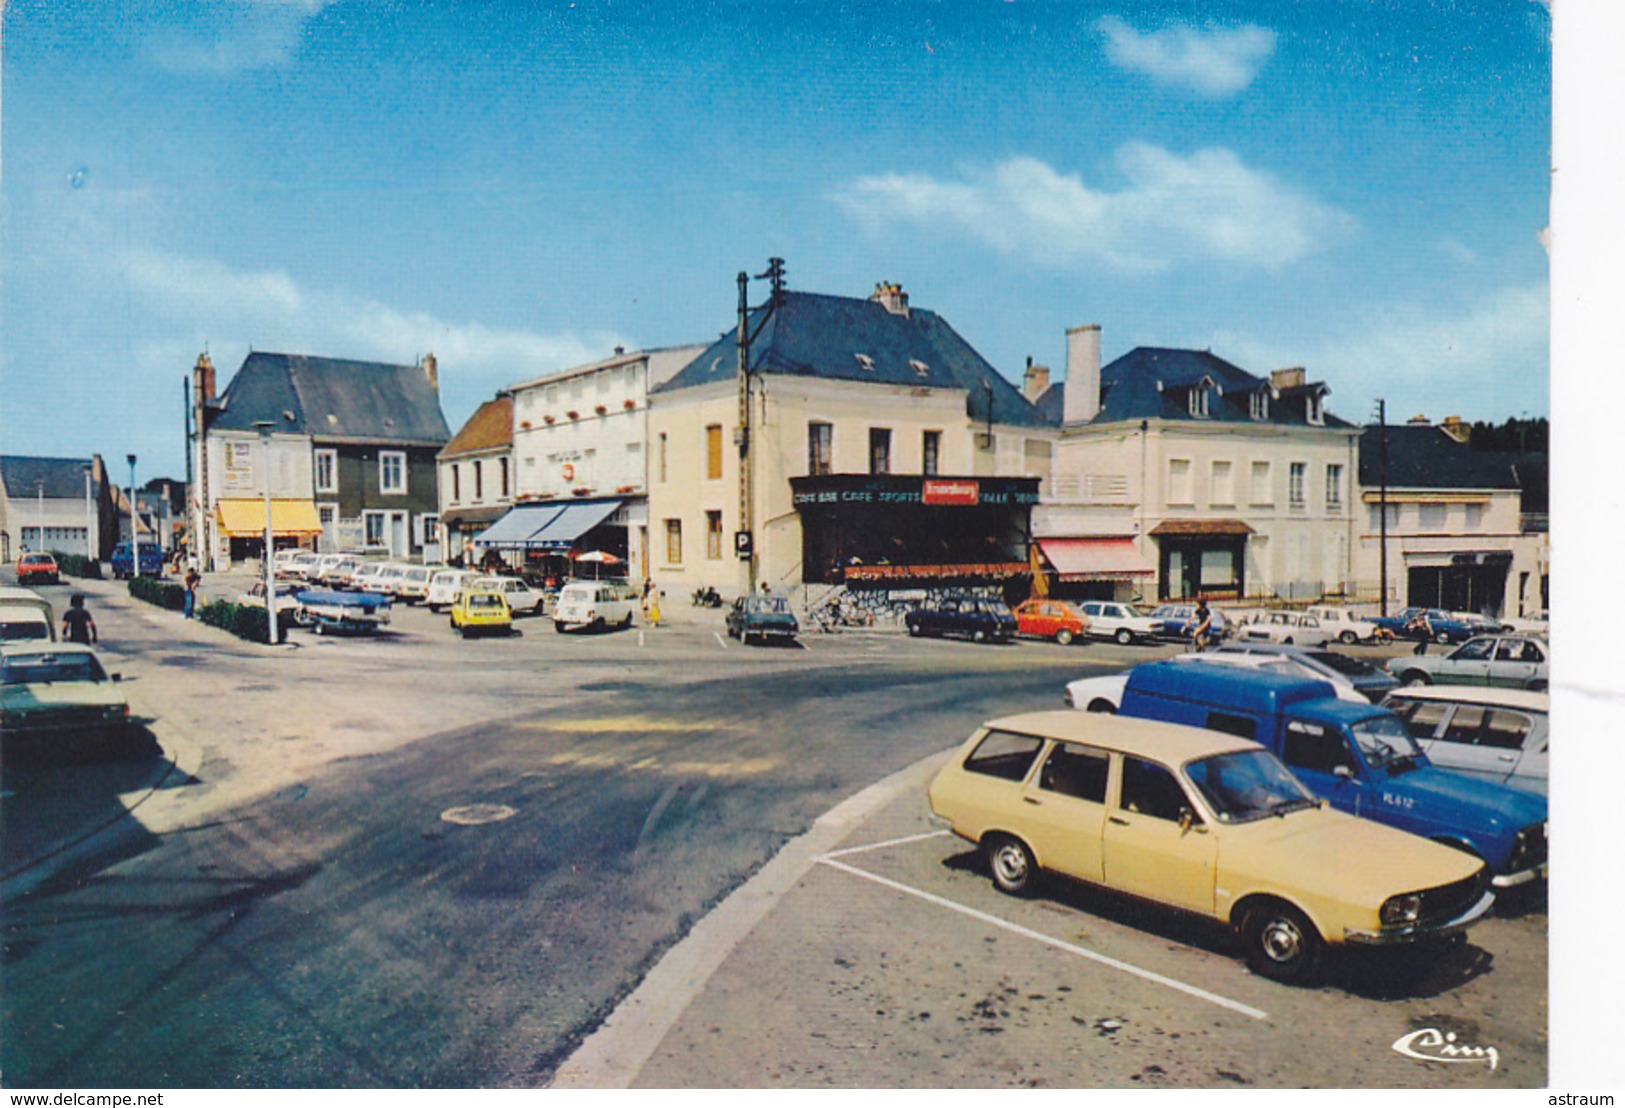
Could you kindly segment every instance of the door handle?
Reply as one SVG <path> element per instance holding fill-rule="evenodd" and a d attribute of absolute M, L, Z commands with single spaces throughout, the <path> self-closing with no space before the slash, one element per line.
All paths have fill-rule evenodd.
<path fill-rule="evenodd" d="M 1496 757 L 1498 761 L 1508 763 L 1513 763 L 1517 761 L 1517 756 L 1513 755 L 1500 755 Z"/>
<path fill-rule="evenodd" d="M 1119 825 L 1128 826 L 1130 821 L 1117 816 L 1108 816 L 1108 822 Z"/>
<path fill-rule="evenodd" d="M 1022 798 L 1025 803 L 1037 806 L 1041 805 L 1042 801 L 1034 797 L 1024 795 Z"/>

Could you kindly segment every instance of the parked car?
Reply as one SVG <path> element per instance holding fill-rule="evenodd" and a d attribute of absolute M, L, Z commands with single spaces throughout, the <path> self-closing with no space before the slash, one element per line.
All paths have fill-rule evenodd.
<path fill-rule="evenodd" d="M 372 563 L 353 555 L 343 555 L 334 562 L 319 570 L 319 582 L 330 588 L 340 589 L 350 587 L 355 575 Z"/>
<path fill-rule="evenodd" d="M 276 552 L 273 564 L 273 572 L 276 577 L 303 580 L 309 580 L 313 571 L 320 561 L 322 556 L 313 551 L 298 549 L 285 549 Z"/>
<path fill-rule="evenodd" d="M 129 706 L 119 686 L 119 674 L 108 675 L 92 647 L 74 643 L 12 643 L 0 647 L 0 750 L 7 757 L 74 757 L 107 752 L 135 753 Z"/>
<path fill-rule="evenodd" d="M 1158 629 L 1158 621 L 1153 620 L 1148 612 L 1134 605 L 1111 601 L 1085 601 L 1078 606 L 1089 622 L 1088 632 L 1092 637 L 1113 639 L 1121 645 L 1154 640 Z"/>
<path fill-rule="evenodd" d="M 1160 605 L 1149 614 L 1155 626 L 1153 633 L 1156 638 L 1166 641 L 1189 642 L 1199 621 L 1194 603 L 1171 603 Z M 1229 619 L 1219 610 L 1210 606 L 1210 640 L 1221 641 L 1230 636 L 1234 629 Z"/>
<path fill-rule="evenodd" d="M 1465 686 L 1440 686 L 1396 690 L 1383 701 L 1383 706 L 1396 714 L 1435 765 L 1543 795 L 1548 794 L 1549 694 L 1515 689 L 1496 689 Z"/>
<path fill-rule="evenodd" d="M 385 569 L 391 567 L 393 563 L 381 561 L 368 561 L 358 564 L 345 578 L 345 586 L 350 589 L 382 595 L 389 595 L 383 585 L 381 578 Z"/>
<path fill-rule="evenodd" d="M 23 642 L 50 642 L 56 638 L 51 618 L 38 610 L 18 605 L 0 606 L 0 643 Z"/>
<path fill-rule="evenodd" d="M 29 589 L 9 586 L 0 586 L 0 618 L 22 618 L 26 614 L 30 624 L 44 623 L 48 629 L 48 638 L 53 641 L 57 638 L 57 626 L 52 605 L 43 597 Z M 31 634 L 19 632 L 21 638 L 32 638 Z"/>
<path fill-rule="evenodd" d="M 164 562 L 162 552 L 158 544 L 149 542 L 139 542 L 138 547 L 139 567 L 135 566 L 129 541 L 124 541 L 116 545 L 109 559 L 111 571 L 116 579 L 128 579 L 138 574 L 142 576 L 162 576 Z"/>
<path fill-rule="evenodd" d="M 1404 655 L 1388 660 L 1387 669 L 1405 685 L 1434 684 L 1487 685 L 1545 691 L 1549 681 L 1549 648 L 1545 641 L 1534 637 L 1490 635 L 1469 640 L 1445 656 Z"/>
<path fill-rule="evenodd" d="M 1345 655 L 1324 647 L 1309 647 L 1237 640 L 1217 647 L 1215 654 L 1253 654 L 1290 658 L 1304 668 L 1306 675 L 1327 681 L 1337 688 L 1339 698 L 1354 699 L 1344 695 L 1345 687 L 1371 702 L 1377 702 L 1398 684 L 1397 679 L 1384 670 L 1365 661 Z"/>
<path fill-rule="evenodd" d="M 1031 599 L 1017 605 L 1013 612 L 1017 622 L 1017 633 L 1024 636 L 1048 639 L 1052 638 L 1061 645 L 1067 645 L 1088 633 L 1090 620 L 1070 602 L 1046 599 Z"/>
<path fill-rule="evenodd" d="M 793 642 L 799 631 L 799 626 L 786 597 L 753 593 L 735 599 L 725 616 L 725 626 L 728 635 L 748 645 L 753 639 L 762 643 L 773 638 Z"/>
<path fill-rule="evenodd" d="M 26 586 L 34 584 L 56 584 L 61 580 L 58 564 L 52 553 L 30 552 L 20 555 L 16 568 L 18 586 Z"/>
<path fill-rule="evenodd" d="M 1171 661 L 1230 666 L 1267 671 L 1293 677 L 1319 679 L 1319 674 L 1303 665 L 1300 658 L 1222 649 L 1175 656 Z M 1064 699 L 1068 707 L 1098 713 L 1113 713 L 1118 712 L 1131 669 L 1119 673 L 1079 679 L 1065 686 Z M 1346 682 L 1333 685 L 1337 698 L 1366 703 L 1370 702 Z"/>
<path fill-rule="evenodd" d="M 300 597 L 304 587 L 296 583 L 284 581 L 275 584 L 276 606 L 279 622 L 284 620 L 299 625 L 308 625 L 310 621 Z M 240 606 L 265 607 L 265 586 L 263 581 L 257 581 L 247 590 L 239 594 L 236 601 Z"/>
<path fill-rule="evenodd" d="M 1374 641 L 1388 636 L 1377 624 L 1368 619 L 1360 617 L 1351 608 L 1331 606 L 1312 606 L 1304 610 L 1305 614 L 1318 620 L 1321 626 L 1329 631 L 1344 645 Z"/>
<path fill-rule="evenodd" d="M 352 556 L 339 553 L 326 553 L 319 555 L 316 562 L 308 572 L 307 579 L 313 582 L 327 583 L 329 572 L 336 566 Z"/>
<path fill-rule="evenodd" d="M 1464 642 L 1475 635 L 1473 625 L 1451 613 L 1438 609 L 1425 609 L 1413 606 L 1402 609 L 1394 616 L 1373 618 L 1372 622 L 1381 628 L 1390 632 L 1398 639 L 1407 639 L 1412 636 L 1407 627 L 1413 615 L 1418 612 L 1426 611 L 1432 641 L 1443 644 Z"/>
<path fill-rule="evenodd" d="M 430 582 L 437 567 L 425 566 L 408 566 L 394 586 L 394 596 L 404 603 L 415 603 L 426 599 Z"/>
<path fill-rule="evenodd" d="M 396 588 L 409 566 L 405 564 L 393 562 L 386 562 L 372 568 L 369 572 L 361 572 L 356 575 L 356 581 L 364 591 L 392 597 L 396 596 Z"/>
<path fill-rule="evenodd" d="M 639 604 L 639 593 L 628 582 L 605 580 L 578 580 L 567 583 L 560 591 L 554 607 L 553 619 L 556 630 L 561 632 L 571 627 L 601 629 L 608 626 L 629 627 L 633 625 L 634 613 Z"/>
<path fill-rule="evenodd" d="M 520 578 L 501 576 L 477 577 L 463 587 L 469 590 L 495 591 L 503 594 L 513 616 L 527 615 L 534 616 L 542 614 L 545 594 L 534 589 Z"/>
<path fill-rule="evenodd" d="M 461 592 L 450 610 L 449 621 L 452 628 L 460 637 L 469 638 L 481 635 L 512 632 L 512 614 L 502 593 L 495 591 L 470 587 Z"/>
<path fill-rule="evenodd" d="M 914 637 L 960 635 L 977 642 L 1008 642 L 1017 632 L 1017 621 L 1004 602 L 966 596 L 945 598 L 935 606 L 915 608 L 907 613 L 904 621 L 908 634 Z"/>
<path fill-rule="evenodd" d="M 1239 932 L 1252 971 L 1288 984 L 1312 980 L 1324 948 L 1344 944 L 1397 945 L 1461 932 L 1483 917 L 1493 904 L 1484 863 L 1473 856 L 1327 808 L 1273 755 L 1256 742 L 1210 730 L 1071 712 L 1038 712 L 991 721 L 976 731 L 932 781 L 927 796 L 934 815 L 982 852 L 996 887 L 1011 895 L 1029 895 L 1041 869 L 1226 922 Z"/>
<path fill-rule="evenodd" d="M 1489 865 L 1496 887 L 1512 886 L 1547 876 L 1547 807 L 1543 797 L 1434 768 L 1396 715 L 1377 706 L 1334 698 L 1332 686 L 1322 681 L 1163 661 L 1138 666 L 1130 672 L 1119 709 L 1120 715 L 1222 730 L 1256 740 L 1275 753 L 1312 790 L 1339 809 L 1474 853 Z"/>
<path fill-rule="evenodd" d="M 1238 637 L 1243 640 L 1253 642 L 1314 646 L 1322 646 L 1336 638 L 1333 629 L 1322 626 L 1317 618 L 1304 613 L 1285 611 L 1275 611 L 1266 614 L 1263 618 L 1241 628 Z"/>
<path fill-rule="evenodd" d="M 1514 617 L 1502 620 L 1499 630 L 1506 633 L 1528 634 L 1548 639 L 1550 630 L 1549 613 L 1545 608 L 1530 616 Z"/>
<path fill-rule="evenodd" d="M 452 605 L 462 589 L 468 582 L 477 579 L 480 575 L 473 571 L 458 569 L 444 569 L 436 572 L 431 576 L 425 602 L 429 610 L 437 612 Z"/>

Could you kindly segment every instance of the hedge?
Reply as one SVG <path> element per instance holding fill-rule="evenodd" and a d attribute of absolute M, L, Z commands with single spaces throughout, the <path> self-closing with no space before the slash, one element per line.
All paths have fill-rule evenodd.
<path fill-rule="evenodd" d="M 196 611 L 197 618 L 206 624 L 226 630 L 245 640 L 261 643 L 267 643 L 267 617 L 263 607 L 236 604 L 228 601 L 217 600 L 200 605 Z M 286 640 L 288 621 L 284 618 L 278 621 L 279 642 Z"/>
<path fill-rule="evenodd" d="M 185 611 L 185 591 L 184 586 L 156 578 L 137 576 L 128 580 L 129 593 L 134 598 L 172 611 Z"/>
<path fill-rule="evenodd" d="M 102 579 L 101 563 L 82 555 L 52 551 L 62 573 L 71 576 L 90 579 Z"/>

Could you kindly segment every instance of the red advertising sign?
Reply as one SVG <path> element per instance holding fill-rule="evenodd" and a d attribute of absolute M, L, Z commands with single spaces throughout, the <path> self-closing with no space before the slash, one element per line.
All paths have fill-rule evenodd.
<path fill-rule="evenodd" d="M 924 480 L 921 500 L 924 505 L 966 505 L 973 506 L 979 503 L 979 485 L 976 481 L 950 480 Z"/>

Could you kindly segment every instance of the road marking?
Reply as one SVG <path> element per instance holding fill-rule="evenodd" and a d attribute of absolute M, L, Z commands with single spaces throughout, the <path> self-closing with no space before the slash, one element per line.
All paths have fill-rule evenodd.
<path fill-rule="evenodd" d="M 1258 1020 L 1268 1019 L 1268 1014 L 1263 1011 L 1151 971 L 1112 958 L 1008 921 L 937 895 L 920 890 L 841 862 L 827 854 L 816 859 L 820 863 L 970 917 L 987 924 L 1031 939 L 1183 993 Z"/>
<path fill-rule="evenodd" d="M 860 846 L 850 847 L 828 852 L 820 857 L 821 860 L 876 850 L 892 846 L 946 836 L 951 833 L 946 830 L 937 830 Z"/>
<path fill-rule="evenodd" d="M 714 631 L 713 635 L 720 647 L 727 650 L 727 645 L 720 633 Z"/>
<path fill-rule="evenodd" d="M 645 646 L 645 632 L 641 628 L 638 632 L 638 645 L 641 647 Z"/>

